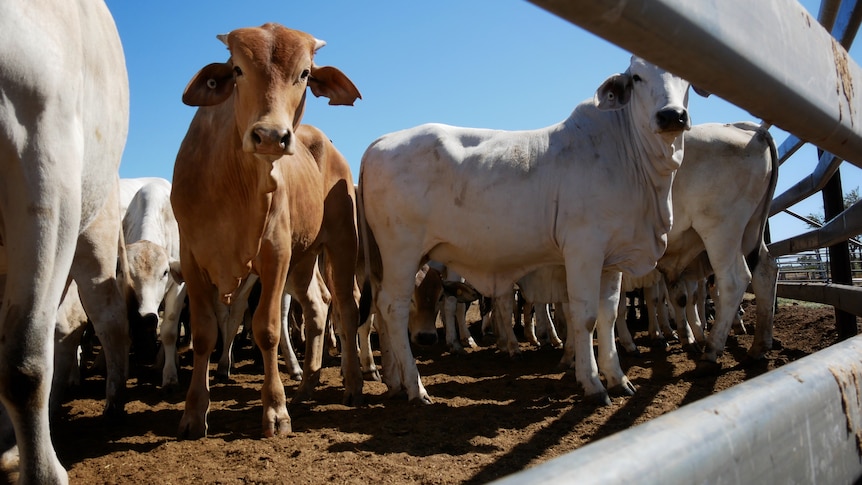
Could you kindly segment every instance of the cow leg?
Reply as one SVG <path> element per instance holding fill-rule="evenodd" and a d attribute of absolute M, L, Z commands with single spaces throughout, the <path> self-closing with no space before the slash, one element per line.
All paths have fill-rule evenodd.
<path fill-rule="evenodd" d="M 181 251 L 181 262 L 188 295 L 191 336 L 193 353 L 193 370 L 186 397 L 184 411 L 178 427 L 178 439 L 196 439 L 205 437 L 207 432 L 207 417 L 210 401 L 209 372 L 209 362 L 218 338 L 218 330 L 217 305 L 223 305 L 218 297 L 218 291 L 207 281 L 203 279 L 202 273 L 192 255 L 186 251 Z"/>
<path fill-rule="evenodd" d="M 305 332 L 305 348 L 304 364 L 301 381 L 292 402 L 301 402 L 310 398 L 319 383 L 323 359 L 324 343 L 324 336 L 328 306 L 324 301 L 320 286 L 314 275 L 317 263 L 315 259 L 309 262 L 303 261 L 298 265 L 294 265 L 291 269 L 292 273 L 288 281 L 287 291 L 296 299 L 302 309 Z M 282 339 L 287 339 L 288 335 L 282 335 Z M 265 301 L 262 294 L 261 302 Z M 255 333 L 257 341 L 257 331 Z"/>
<path fill-rule="evenodd" d="M 602 258 L 593 258 L 588 255 L 581 254 L 576 257 L 568 257 L 566 263 L 569 315 L 567 337 L 573 341 L 576 380 L 583 387 L 587 401 L 609 406 L 610 400 L 606 390 L 600 381 L 597 364 L 592 347 L 593 336 L 598 316 L 599 289 L 602 271 L 600 266 Z"/>
<path fill-rule="evenodd" d="M 278 347 L 281 336 L 281 325 L 282 299 L 286 283 L 303 307 L 306 322 L 307 342 L 307 354 L 305 358 L 305 371 L 298 395 L 315 387 L 319 378 L 319 367 L 322 360 L 322 346 L 323 317 L 313 314 L 318 309 L 310 303 L 309 288 L 317 285 L 313 281 L 313 258 L 293 266 L 290 283 L 287 279 L 287 265 L 277 263 L 281 261 L 290 261 L 290 251 L 278 250 L 271 244 L 265 241 L 259 251 L 261 263 L 258 268 L 261 287 L 260 301 L 252 319 L 252 333 L 256 344 L 261 353 L 264 372 L 264 379 L 261 387 L 262 415 L 262 432 L 264 437 L 283 436 L 292 431 L 291 420 L 287 410 L 285 393 L 278 366 Z M 321 348 L 315 352 L 309 345 L 318 344 Z"/>
<path fill-rule="evenodd" d="M 666 284 L 663 275 L 654 285 L 644 290 L 651 295 L 651 299 L 655 308 L 652 313 L 655 317 L 654 330 L 652 330 L 655 336 L 654 338 L 660 338 L 663 334 L 663 347 L 667 346 L 667 340 L 678 340 L 677 333 L 671 328 L 667 304 L 668 300 L 668 293 Z"/>
<path fill-rule="evenodd" d="M 521 353 L 517 337 L 514 332 L 512 321 L 514 311 L 514 289 L 510 293 L 502 295 L 498 295 L 494 297 L 493 319 L 497 336 L 497 347 L 513 358 L 517 356 Z"/>
<path fill-rule="evenodd" d="M 229 382 L 232 365 L 233 353 L 232 348 L 249 305 L 248 298 L 255 284 L 258 280 L 258 276 L 251 274 L 245 280 L 234 294 L 233 301 L 230 305 L 226 305 L 219 300 L 216 304 L 216 312 L 219 330 L 222 340 L 222 353 L 219 359 L 214 379 L 219 382 Z"/>
<path fill-rule="evenodd" d="M 751 276 L 742 254 L 737 249 L 726 255 L 709 253 L 710 260 L 716 272 L 715 276 L 718 298 L 714 325 L 709 334 L 705 351 L 697 365 L 697 372 L 702 373 L 713 373 L 719 370 L 720 366 L 717 362 L 718 358 L 723 352 L 727 337 L 731 329 L 732 321 L 740 303 Z"/>
<path fill-rule="evenodd" d="M 332 306 L 338 321 L 337 329 L 341 343 L 341 371 L 345 389 L 343 399 L 343 404 L 357 406 L 363 403 L 363 387 L 364 381 L 360 365 L 358 346 L 358 335 L 359 313 L 354 291 L 355 287 L 356 253 L 348 251 L 340 251 L 330 250 L 328 246 L 325 250 L 326 276 L 331 286 Z"/>
<path fill-rule="evenodd" d="M 125 299 L 117 282 L 116 274 L 121 228 L 119 214 L 118 184 L 115 184 L 104 206 L 95 219 L 80 236 L 70 274 L 78 286 L 82 304 L 93 325 L 106 359 L 107 370 L 105 415 L 118 416 L 124 414 L 124 394 L 129 371 L 129 354 L 131 345 Z"/>
<path fill-rule="evenodd" d="M 615 321 L 615 325 L 620 344 L 626 352 L 633 354 L 638 354 L 639 350 L 634 342 L 626 321 L 626 299 L 625 292 L 621 290 L 618 300 L 618 304 L 617 315 Z"/>
<path fill-rule="evenodd" d="M 687 303 L 685 307 L 686 318 L 696 340 L 699 344 L 703 345 L 706 341 L 704 320 L 700 316 L 704 314 L 697 311 L 701 306 L 701 300 L 705 296 L 698 292 L 698 281 L 687 279 L 685 282 L 685 290 L 687 295 L 686 299 Z"/>
<path fill-rule="evenodd" d="M 765 246 L 761 244 L 757 263 L 753 270 L 751 284 L 756 300 L 756 323 L 753 342 L 747 353 L 749 359 L 762 359 L 766 352 L 772 348 L 773 338 L 773 326 L 778 268 L 776 260 L 768 251 Z"/>
<path fill-rule="evenodd" d="M 376 306 L 378 310 L 377 321 L 381 324 L 377 327 L 381 343 L 381 359 L 383 367 L 383 381 L 389 387 L 388 395 L 391 397 L 406 389 L 408 400 L 429 404 L 431 400 L 422 384 L 416 363 L 410 347 L 407 325 L 411 298 L 415 284 L 415 266 L 399 263 L 402 259 L 393 258 L 388 265 L 385 260 L 383 266 L 384 281 L 380 282 L 379 290 L 375 293 L 377 301 Z"/>
<path fill-rule="evenodd" d="M 567 334 L 563 346 L 564 352 L 558 365 L 559 370 L 563 370 L 574 369 L 575 365 L 575 342 L 573 337 L 568 332 L 568 322 L 573 321 L 569 306 L 567 302 L 560 302 L 556 304 L 556 309 L 555 316 L 557 316 L 561 319 L 563 326 L 566 330 Z"/>
<path fill-rule="evenodd" d="M 76 283 L 72 280 L 59 309 L 54 338 L 55 343 L 54 354 L 54 373 L 50 401 L 51 416 L 55 416 L 60 407 L 65 391 L 70 387 L 80 385 L 80 364 L 79 345 L 88 321 L 88 318 L 80 302 Z"/>
<path fill-rule="evenodd" d="M 614 329 L 620 299 L 625 298 L 621 294 L 621 273 L 614 271 L 603 271 L 602 275 L 598 310 L 597 327 L 598 357 L 598 366 L 607 383 L 608 392 L 617 395 L 634 395 L 635 387 L 625 375 L 621 368 L 615 344 Z"/>
<path fill-rule="evenodd" d="M 537 311 L 535 312 L 537 329 L 542 337 L 542 341 L 552 347 L 557 349 L 562 348 L 563 343 L 558 334 L 550 313 L 551 307 L 551 303 L 542 303 Z"/>
<path fill-rule="evenodd" d="M 292 297 L 289 293 L 285 291 L 282 298 L 281 331 L 281 337 L 279 345 L 288 373 L 293 380 L 301 381 L 302 377 L 302 369 L 299 363 L 294 350 L 291 336 L 290 323 L 290 310 Z"/>
<path fill-rule="evenodd" d="M 177 344 L 179 329 L 179 321 L 186 294 L 185 283 L 171 282 L 164 298 L 164 312 L 163 319 L 160 329 L 160 338 L 164 355 L 164 360 L 162 372 L 162 389 L 167 390 L 175 389 L 178 385 L 178 372 L 177 368 L 178 362 Z"/>
<path fill-rule="evenodd" d="M 443 296 L 441 315 L 445 332 L 447 347 L 452 354 L 467 354 L 461 342 L 458 329 L 458 323 L 456 322 L 457 300 L 454 296 Z"/>
<path fill-rule="evenodd" d="M 695 343 L 695 338 L 687 320 L 685 307 L 688 303 L 688 297 L 685 290 L 685 282 L 682 280 L 678 280 L 667 285 L 669 298 L 668 298 L 674 311 L 674 315 L 677 328 L 678 337 L 683 348 L 687 351 L 695 353 L 701 352 Z"/>
<path fill-rule="evenodd" d="M 374 315 L 372 314 L 366 323 L 360 326 L 358 330 L 360 359 L 360 366 L 364 380 L 371 381 L 381 382 L 381 377 L 373 357 L 373 353 L 371 339 L 372 326 L 374 325 Z"/>
<path fill-rule="evenodd" d="M 469 303 L 457 301 L 456 299 L 454 314 L 457 327 L 461 343 L 463 347 L 469 347 L 472 349 L 477 349 L 478 347 L 470 332 L 466 317 L 468 306 L 469 308 Z"/>
<path fill-rule="evenodd" d="M 0 432 L 0 448 L 4 462 L 14 462 L 17 456 L 21 483 L 67 483 L 67 475 L 54 451 L 49 426 L 49 400 L 53 372 L 54 332 L 58 305 L 61 299 L 72 259 L 80 211 L 76 204 L 63 204 L 59 201 L 39 201 L 45 216 L 37 220 L 20 213 L 6 202 L 2 206 L 5 220 L 26 221 L 4 231 L 6 247 L 16 247 L 15 257 L 9 258 L 7 276 L 9 284 L 4 294 L 0 315 L 0 398 L 4 407 Z M 14 189 L 6 200 L 27 200 L 24 193 L 14 194 Z M 51 244 L 32 244 L 32 241 L 57 241 L 56 247 Z"/>

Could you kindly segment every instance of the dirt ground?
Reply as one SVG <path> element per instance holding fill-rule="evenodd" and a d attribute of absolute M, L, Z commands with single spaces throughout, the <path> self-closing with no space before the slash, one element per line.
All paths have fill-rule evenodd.
<path fill-rule="evenodd" d="M 643 330 L 635 335 L 641 356 L 622 355 L 622 366 L 639 390 L 634 397 L 615 397 L 611 406 L 597 408 L 585 402 L 572 374 L 555 370 L 562 351 L 521 343 L 522 356 L 514 361 L 497 351 L 493 343 L 480 340 L 480 326 L 473 313 L 471 330 L 481 347 L 464 355 L 451 355 L 443 344 L 414 349 L 424 384 L 435 403 L 424 407 L 400 399 L 385 399 L 385 385 L 373 382 L 365 383 L 366 406 L 357 408 L 343 406 L 340 374 L 335 359 L 325 369 L 314 401 L 290 406 L 293 431 L 287 438 L 261 439 L 260 372 L 253 363 L 249 347 L 238 349 L 234 382 L 213 385 L 208 438 L 192 441 L 178 441 L 175 437 L 183 408 L 184 390 L 167 395 L 158 389 L 155 375 L 129 381 L 127 415 L 121 422 L 108 422 L 102 417 L 104 380 L 90 375 L 63 406 L 63 415 L 53 423 L 54 440 L 60 460 L 69 471 L 71 483 L 92 484 L 160 483 L 268 483 L 319 484 L 418 483 L 426 484 L 485 483 L 543 462 L 601 438 L 649 420 L 752 377 L 798 359 L 836 342 L 833 308 L 783 301 L 776 316 L 775 335 L 780 344 L 755 369 L 737 366 L 752 338 L 748 335 L 730 336 L 720 376 L 693 378 L 694 361 L 675 342 L 666 350 L 650 350 Z M 192 370 L 189 353 L 183 355 L 180 373 L 181 387 L 186 388 Z M 289 399 L 299 385 L 282 374 Z"/>

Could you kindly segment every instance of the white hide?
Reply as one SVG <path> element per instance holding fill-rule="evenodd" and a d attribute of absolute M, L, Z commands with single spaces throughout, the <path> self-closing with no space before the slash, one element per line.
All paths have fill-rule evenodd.
<path fill-rule="evenodd" d="M 116 396 L 125 386 L 129 343 L 122 298 L 115 280 L 117 248 L 120 237 L 116 179 L 128 129 L 128 80 L 121 43 L 109 10 L 102 1 L 56 1 L 0 2 L 0 87 L 0 150 L 2 231 L 7 287 L 0 312 L 0 334 L 22 338 L 0 338 L 0 398 L 15 426 L 1 430 L 4 447 L 17 442 L 21 483 L 66 483 L 68 478 L 51 444 L 48 403 L 52 377 L 53 338 L 58 306 L 71 273 L 80 287 L 83 301 L 108 352 L 107 411 L 122 412 L 122 404 Z"/>
<path fill-rule="evenodd" d="M 426 259 L 437 260 L 463 276 L 484 296 L 501 296 L 511 291 L 514 281 L 544 265 L 565 265 L 568 275 L 569 303 L 568 335 L 575 347 L 577 379 L 591 399 L 609 403 L 591 348 L 593 330 L 599 318 L 599 363 L 610 387 L 630 394 L 634 389 L 620 368 L 613 341 L 613 318 L 618 303 L 621 271 L 641 275 L 651 270 L 665 248 L 665 236 L 670 227 L 670 184 L 682 158 L 682 132 L 689 127 L 687 111 L 688 82 L 634 57 L 627 72 L 607 79 L 594 98 L 579 104 L 567 120 L 543 129 L 516 132 L 464 128 L 431 124 L 385 135 L 373 143 L 363 155 L 360 177 L 360 204 L 368 228 L 379 245 L 383 279 L 371 283 L 381 315 L 383 376 L 392 394 L 405 389 L 409 398 L 430 402 L 409 347 L 406 325 L 416 268 Z M 513 227 L 530 237 L 511 237 Z"/>

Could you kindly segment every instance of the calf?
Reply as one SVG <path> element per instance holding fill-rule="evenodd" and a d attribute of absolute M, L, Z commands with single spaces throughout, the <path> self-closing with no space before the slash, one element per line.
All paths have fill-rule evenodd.
<path fill-rule="evenodd" d="M 189 297 L 194 356 L 193 373 L 179 427 L 179 437 L 192 438 L 206 436 L 209 401 L 209 358 L 218 337 L 218 304 L 231 305 L 243 283 L 254 273 L 261 280 L 261 298 L 252 320 L 254 340 L 263 354 L 264 380 L 261 391 L 263 435 L 286 435 L 292 428 L 277 364 L 277 349 L 281 336 L 282 297 L 285 290 L 301 304 L 306 324 L 306 349 L 301 393 L 310 392 L 317 383 L 322 362 L 323 334 L 326 309 L 308 293 L 315 287 L 314 270 L 318 255 L 323 251 L 342 342 L 356 342 L 357 309 L 353 294 L 357 249 L 354 186 L 349 166 L 327 137 L 316 128 L 301 124 L 307 86 L 317 96 L 327 96 L 332 104 L 351 104 L 361 96 L 350 80 L 336 68 L 315 66 L 313 56 L 325 44 L 308 34 L 270 23 L 256 28 L 241 28 L 219 37 L 231 51 L 228 62 L 209 64 L 194 76 L 183 93 L 184 103 L 199 107 L 177 154 L 171 200 L 180 230 L 180 259 Z M 363 384 L 356 345 L 342 345 L 342 373 L 345 385 L 344 403 L 354 404 L 361 402 Z"/>
<path fill-rule="evenodd" d="M 123 221 L 128 267 L 125 277 L 132 291 L 128 302 L 131 318 L 136 320 L 132 326 L 136 354 L 147 354 L 146 358 L 150 361 L 153 355 L 157 328 L 164 353 L 164 362 L 162 372 L 162 388 L 172 388 L 178 385 L 177 364 L 177 343 L 179 319 L 186 295 L 185 286 L 182 280 L 179 258 L 179 233 L 176 219 L 170 204 L 171 184 L 167 180 L 156 178 L 141 186 L 129 203 Z M 164 302 L 163 319 L 159 320 L 159 309 Z"/>

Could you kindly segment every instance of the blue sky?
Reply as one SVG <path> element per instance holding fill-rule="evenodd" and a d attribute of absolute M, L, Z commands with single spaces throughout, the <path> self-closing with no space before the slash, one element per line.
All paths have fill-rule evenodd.
<path fill-rule="evenodd" d="M 129 136 L 120 170 L 121 177 L 159 176 L 171 180 L 176 153 L 195 110 L 180 103 L 183 89 L 194 74 L 207 63 L 226 61 L 228 52 L 215 36 L 240 27 L 255 26 L 272 21 L 309 33 L 328 43 L 316 55 L 315 64 L 336 66 L 351 78 L 364 97 L 354 107 L 328 106 L 325 99 L 310 98 L 303 121 L 323 129 L 349 161 L 356 178 L 363 150 L 380 135 L 426 122 L 499 129 L 529 129 L 547 126 L 565 119 L 579 102 L 589 97 L 607 76 L 626 69 L 631 54 L 523 0 L 439 0 L 434 2 L 333 0 L 324 2 L 250 1 L 149 1 L 106 0 L 118 27 L 125 51 L 131 91 L 131 115 Z M 692 94 L 689 108 L 694 123 L 760 120 L 715 96 L 705 99 Z M 816 153 L 810 146 L 798 153 L 780 169 L 778 194 L 811 172 L 816 164 Z M 780 240 L 807 230 L 805 225 L 784 214 L 771 218 L 772 240 Z M 841 170 L 845 192 L 862 185 L 862 170 L 845 163 Z M 802 215 L 823 211 L 819 194 L 791 208 Z M 816 17 L 820 0 L 800 2 Z M 787 135 L 773 128 L 778 144 Z M 850 54 L 859 62 L 856 48 Z"/>

